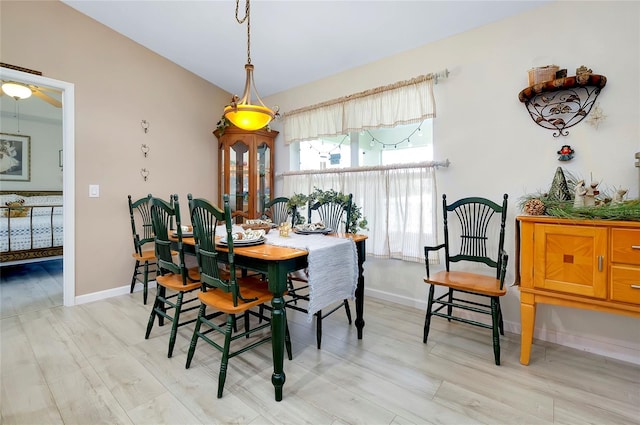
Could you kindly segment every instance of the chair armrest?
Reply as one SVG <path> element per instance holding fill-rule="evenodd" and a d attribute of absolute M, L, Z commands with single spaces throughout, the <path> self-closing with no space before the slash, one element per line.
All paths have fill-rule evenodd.
<path fill-rule="evenodd" d="M 432 251 L 437 251 L 445 247 L 445 244 L 439 244 L 441 245 L 431 246 L 426 246 L 424 247 L 425 257 L 425 262 L 427 278 L 430 276 L 428 253 Z"/>

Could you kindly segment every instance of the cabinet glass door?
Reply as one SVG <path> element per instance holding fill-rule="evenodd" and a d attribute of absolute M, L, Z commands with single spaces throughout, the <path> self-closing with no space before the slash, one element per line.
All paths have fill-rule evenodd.
<path fill-rule="evenodd" d="M 248 212 L 249 208 L 249 146 L 241 141 L 238 141 L 230 147 L 230 167 L 229 178 L 230 206 L 233 211 L 237 211 Z"/>
<path fill-rule="evenodd" d="M 257 180 L 256 184 L 257 192 L 257 205 L 256 205 L 258 216 L 264 211 L 264 206 L 271 198 L 271 194 L 272 190 L 269 177 L 271 174 L 271 152 L 269 147 L 266 143 L 262 143 L 257 148 L 257 153 L 256 157 L 257 161 L 256 168 L 257 171 L 256 176 Z"/>

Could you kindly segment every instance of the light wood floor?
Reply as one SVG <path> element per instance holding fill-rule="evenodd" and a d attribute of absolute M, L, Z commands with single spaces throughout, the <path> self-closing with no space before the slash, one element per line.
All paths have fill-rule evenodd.
<path fill-rule="evenodd" d="M 535 342 L 530 367 L 519 365 L 519 336 L 510 334 L 502 338 L 502 366 L 494 366 L 489 331 L 434 318 L 429 344 L 422 344 L 423 311 L 371 299 L 365 300 L 365 339 L 357 341 L 355 327 L 347 325 L 343 311 L 325 320 L 322 351 L 315 348 L 314 328 L 302 314 L 288 313 L 294 348 L 294 361 L 285 361 L 286 380 L 283 402 L 275 402 L 271 381 L 271 348 L 269 344 L 231 359 L 223 399 L 216 399 L 219 352 L 200 342 L 190 370 L 183 368 L 192 328 L 186 326 L 179 333 L 173 358 L 166 359 L 169 326 L 155 327 L 149 340 L 143 339 L 150 306 L 143 306 L 141 292 L 68 308 L 47 305 L 48 301 L 37 300 L 33 308 L 20 301 L 14 286 L 18 280 L 29 297 L 48 294 L 46 283 L 59 285 L 61 278 L 55 267 L 43 268 L 53 275 L 24 275 L 18 269 L 0 270 L 1 305 L 1 424 L 303 424 L 539 424 L 639 424 L 640 412 L 640 367 L 555 345 Z"/>

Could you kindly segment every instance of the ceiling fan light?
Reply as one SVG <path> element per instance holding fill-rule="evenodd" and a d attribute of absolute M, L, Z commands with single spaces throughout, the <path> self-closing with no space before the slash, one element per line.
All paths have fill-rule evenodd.
<path fill-rule="evenodd" d="M 7 82 L 2 84 L 2 90 L 3 92 L 17 100 L 20 100 L 28 98 L 32 95 L 32 90 L 28 87 L 22 84 L 14 82 Z"/>

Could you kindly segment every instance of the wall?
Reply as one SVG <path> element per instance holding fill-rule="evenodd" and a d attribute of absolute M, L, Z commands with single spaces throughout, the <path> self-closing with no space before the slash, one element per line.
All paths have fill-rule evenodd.
<path fill-rule="evenodd" d="M 31 147 L 31 176 L 30 181 L 0 181 L 1 190 L 62 190 L 63 181 L 62 176 L 62 170 L 59 166 L 59 152 L 62 148 L 62 123 L 61 110 L 47 104 L 45 106 L 52 109 L 54 114 L 45 118 L 20 112 L 19 118 L 15 113 L 2 115 L 0 123 L 0 131 L 4 133 L 25 135 L 30 137 Z M 14 99 L 7 99 L 7 96 L 3 96 L 1 102 L 14 103 Z M 38 99 L 27 99 L 19 102 L 43 102 Z M 24 107 L 19 110 L 24 111 Z"/>
<path fill-rule="evenodd" d="M 217 143 L 212 133 L 223 107 L 231 95 L 58 1 L 1 1 L 0 6 L 0 61 L 41 71 L 44 76 L 75 84 L 76 198 L 76 296 L 122 287 L 129 284 L 133 267 L 131 255 L 132 247 L 127 201 L 127 195 L 142 197 L 149 193 L 166 198 L 172 193 L 179 194 L 184 215 L 187 193 L 217 199 Z M 88 184 L 100 184 L 100 198 L 88 198 Z M 140 148 L 143 143 L 150 147 L 149 157 L 144 158 Z M 140 168 L 147 168 L 150 172 L 147 182 L 141 178 Z M 149 132 L 145 135 L 141 126 L 141 120 L 149 121 Z"/>
<path fill-rule="evenodd" d="M 451 167 L 437 171 L 438 192 L 452 198 L 476 194 L 499 200 L 504 192 L 510 197 L 507 245 L 511 260 L 508 281 L 514 281 L 514 217 L 522 212 L 518 204 L 523 195 L 549 189 L 556 167 L 561 166 L 589 181 L 591 175 L 605 187 L 627 187 L 634 198 L 638 192 L 638 169 L 634 167 L 634 153 L 640 150 L 640 84 L 640 2 L 554 2 L 529 12 L 446 39 L 264 99 L 267 105 L 279 105 L 283 112 L 312 104 L 448 68 L 452 75 L 435 86 L 437 117 L 434 122 L 434 160 L 451 160 Z M 553 63 L 567 69 L 572 76 L 578 66 L 585 65 L 609 79 L 598 100 L 607 119 L 597 129 L 585 122 L 571 128 L 568 137 L 553 138 L 552 132 L 535 125 L 517 95 L 527 84 L 527 69 Z M 640 327 L 637 320 L 628 317 L 564 308 L 539 306 L 535 336 L 640 363 Z M 424 266 L 394 261 L 370 261 L 366 265 L 367 290 L 369 294 L 424 308 L 427 288 L 422 282 Z M 503 310 L 508 330 L 519 332 L 519 291 L 513 286 L 503 302 Z M 571 145 L 577 152 L 570 163 L 560 163 L 556 153 L 564 143 Z M 278 172 L 285 170 L 290 158 L 279 157 L 276 166 Z M 284 150 L 280 136 L 276 150 Z"/>

